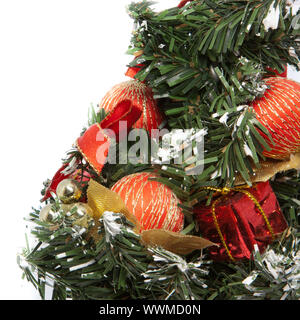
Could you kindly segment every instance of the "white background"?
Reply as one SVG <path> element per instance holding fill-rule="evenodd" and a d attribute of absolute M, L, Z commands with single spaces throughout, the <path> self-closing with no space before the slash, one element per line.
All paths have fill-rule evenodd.
<path fill-rule="evenodd" d="M 25 223 L 24 219 L 33 207 L 39 207 L 40 191 L 44 180 L 52 177 L 61 164 L 61 160 L 69 149 L 86 123 L 90 104 L 96 106 L 107 91 L 114 85 L 127 79 L 124 74 L 132 57 L 125 54 L 130 42 L 132 27 L 132 21 L 127 14 L 125 7 L 131 2 L 124 0 L 1 0 L 0 5 L 0 124 L 1 135 L 0 208 L 0 300 L 27 299 L 39 299 L 38 295 L 31 284 L 21 278 L 21 271 L 16 264 L 16 256 L 25 245 Z M 160 9 L 175 6 L 179 0 L 160 0 L 156 6 Z M 300 82 L 300 75 L 290 71 L 288 76 Z"/>

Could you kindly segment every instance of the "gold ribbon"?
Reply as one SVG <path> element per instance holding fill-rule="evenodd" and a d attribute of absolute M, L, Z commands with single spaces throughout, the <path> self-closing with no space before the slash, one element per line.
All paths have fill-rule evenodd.
<path fill-rule="evenodd" d="M 141 228 L 140 224 L 136 218 L 127 208 L 125 204 L 119 195 L 111 190 L 103 186 L 95 181 L 91 179 L 89 182 L 88 191 L 87 189 L 88 204 L 92 209 L 94 213 L 94 219 L 98 221 L 105 211 L 110 211 L 118 213 L 122 213 L 127 219 L 135 225 L 135 229 L 138 233 Z"/>
<path fill-rule="evenodd" d="M 250 200 L 254 202 L 255 205 L 261 214 L 264 220 L 271 235 L 274 241 L 275 237 L 273 230 L 265 212 L 264 211 L 259 202 L 254 196 L 253 194 L 246 190 L 244 189 L 246 188 L 250 188 L 246 186 L 242 186 L 231 188 L 226 187 L 222 188 L 213 187 L 207 186 L 207 187 L 200 188 L 204 190 L 214 191 L 217 193 L 222 195 L 221 197 L 213 201 L 211 210 L 214 222 L 216 228 L 222 244 L 223 245 L 225 249 L 227 254 L 232 261 L 236 261 L 235 260 L 231 254 L 229 249 L 226 243 L 219 224 L 216 214 L 216 205 L 230 193 L 233 192 L 240 192 L 246 195 Z"/>

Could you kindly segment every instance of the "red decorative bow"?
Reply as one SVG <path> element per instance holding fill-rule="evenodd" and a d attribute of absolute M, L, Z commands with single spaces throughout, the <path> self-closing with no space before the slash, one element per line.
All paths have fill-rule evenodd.
<path fill-rule="evenodd" d="M 127 135 L 129 130 L 140 117 L 142 113 L 141 108 L 132 104 L 131 100 L 123 100 L 117 104 L 109 114 L 103 119 L 101 123 L 97 123 L 88 128 L 81 137 L 77 138 L 76 145 L 78 150 L 93 169 L 99 174 L 100 174 L 105 163 L 105 159 L 107 158 L 112 138 L 115 138 L 117 142 Z M 51 193 L 56 193 L 56 188 L 61 181 L 68 178 L 72 178 L 76 179 L 76 172 L 66 173 L 68 164 L 64 164 L 56 173 L 52 179 L 50 184 L 42 200 L 44 201 L 51 197 Z M 120 125 L 120 121 L 124 121 L 127 125 Z"/>
<path fill-rule="evenodd" d="M 135 122 L 140 118 L 142 111 L 138 106 L 133 105 L 130 100 L 123 100 L 114 107 L 114 108 L 100 124 L 96 123 L 86 130 L 83 136 L 79 137 L 76 142 L 77 148 L 94 170 L 99 174 L 102 170 L 105 163 L 111 143 L 111 138 L 114 137 L 118 143 L 121 138 L 126 136 L 128 132 Z M 123 121 L 127 124 L 124 126 L 120 126 L 120 121 Z"/>

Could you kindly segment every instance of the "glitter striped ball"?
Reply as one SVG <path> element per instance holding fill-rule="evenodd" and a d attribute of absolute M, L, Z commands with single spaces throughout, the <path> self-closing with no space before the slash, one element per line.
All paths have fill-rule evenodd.
<path fill-rule="evenodd" d="M 117 193 L 118 193 L 131 213 L 135 215 L 144 230 L 161 229 L 176 232 L 182 231 L 184 223 L 184 216 L 181 209 L 178 205 L 180 201 L 170 188 L 159 182 L 147 179 L 153 177 L 157 177 L 153 174 L 144 172 L 126 176 L 121 179 L 110 189 Z"/>
<path fill-rule="evenodd" d="M 258 121 L 266 127 L 272 137 L 274 145 L 267 136 L 261 133 L 272 149 L 269 151 L 264 150 L 264 155 L 267 157 L 277 159 L 288 159 L 292 153 L 300 152 L 300 84 L 294 81 L 280 77 L 273 77 L 265 79 L 265 82 L 269 87 L 262 98 L 256 99 L 252 104 Z"/>
<path fill-rule="evenodd" d="M 133 125 L 133 128 L 146 129 L 151 135 L 151 129 L 158 129 L 163 121 L 163 116 L 159 110 L 157 106 L 156 100 L 154 99 L 152 90 L 143 83 L 139 81 L 135 80 L 132 80 L 123 82 L 112 87 L 106 94 L 100 102 L 99 107 L 104 109 L 106 112 L 110 112 L 114 107 L 117 104 L 121 101 L 126 99 L 131 101 L 133 105 L 140 107 L 142 111 L 142 114 L 138 121 Z"/>

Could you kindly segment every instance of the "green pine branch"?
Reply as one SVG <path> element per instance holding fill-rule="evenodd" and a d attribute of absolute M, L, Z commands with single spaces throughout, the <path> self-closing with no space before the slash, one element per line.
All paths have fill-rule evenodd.
<path fill-rule="evenodd" d="M 137 26 L 132 38 L 130 53 L 142 53 L 128 65 L 139 66 L 140 70 L 135 77 L 141 81 L 145 81 L 153 90 L 160 106 L 168 118 L 169 129 L 205 128 L 209 131 L 205 139 L 205 167 L 202 175 L 195 177 L 197 184 L 214 180 L 216 185 L 227 185 L 232 186 L 236 175 L 240 174 L 246 183 L 251 185 L 252 164 L 259 168 L 259 162 L 264 159 L 262 152 L 270 147 L 258 132 L 264 132 L 270 142 L 272 140 L 266 129 L 256 120 L 251 108 L 245 114 L 244 107 L 263 95 L 267 87 L 262 79 L 270 67 L 282 72 L 285 65 L 290 64 L 298 68 L 299 56 L 299 31 L 292 27 L 293 17 L 285 1 L 202 1 L 192 1 L 182 9 L 173 8 L 157 13 L 151 9 L 151 3 L 144 1 L 129 5 L 129 11 Z M 278 28 L 267 30 L 263 21 L 272 5 L 278 6 L 280 14 Z M 180 171 L 186 169 L 184 165 L 176 168 Z M 290 48 L 295 48 L 295 54 L 291 54 Z M 179 175 L 176 181 L 183 180 Z M 172 171 L 172 165 L 167 170 Z"/>
<path fill-rule="evenodd" d="M 97 243 L 88 235 L 94 224 L 86 228 L 73 217 L 72 212 L 67 213 L 54 205 L 53 210 L 57 211 L 57 218 L 50 223 L 42 222 L 38 219 L 39 210 L 35 210 L 30 219 L 34 226 L 32 233 L 38 241 L 37 245 L 32 249 L 28 248 L 19 259 L 19 263 L 24 273 L 24 277 L 36 287 L 44 300 L 47 285 L 52 291 L 52 299 L 64 299 L 68 298 L 77 299 L 159 299 L 170 295 L 173 290 L 174 296 L 184 298 L 188 294 L 195 296 L 205 288 L 204 281 L 195 275 L 205 276 L 208 272 L 196 267 L 201 265 L 200 259 L 196 264 L 187 262 L 179 256 L 160 248 L 146 248 L 140 241 L 140 236 L 132 231 L 133 225 L 120 213 L 106 212 L 99 221 Z M 163 257 L 169 269 L 168 274 L 174 281 L 169 291 L 158 284 L 156 275 L 161 272 L 162 264 L 158 256 Z M 189 288 L 187 293 L 181 280 L 188 278 L 194 281 L 193 290 Z M 178 263 L 177 267 L 173 268 L 172 263 Z M 181 269 L 185 266 L 189 267 L 188 270 Z M 149 281 L 152 276 L 153 280 Z"/>

